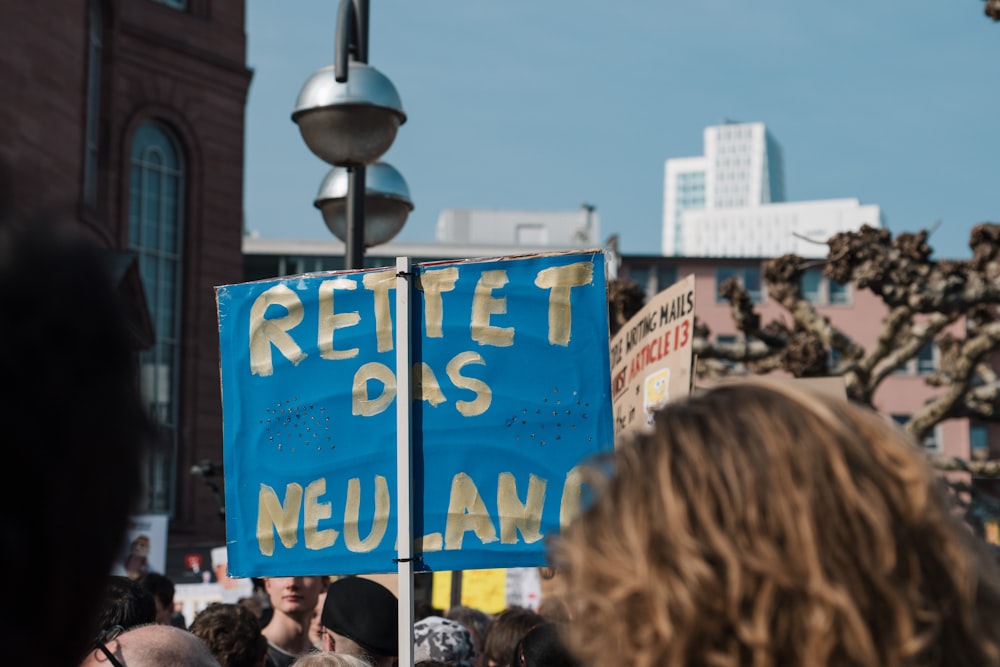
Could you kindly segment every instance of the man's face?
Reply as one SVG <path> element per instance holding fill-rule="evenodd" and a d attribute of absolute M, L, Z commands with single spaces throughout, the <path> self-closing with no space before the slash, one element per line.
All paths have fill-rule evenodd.
<path fill-rule="evenodd" d="M 265 579 L 265 587 L 270 599 L 271 605 L 275 610 L 291 615 L 305 615 L 306 619 L 310 618 L 314 611 L 320 594 L 326 590 L 328 583 L 328 577 L 320 576 L 299 576 L 297 577 L 273 577 Z"/>

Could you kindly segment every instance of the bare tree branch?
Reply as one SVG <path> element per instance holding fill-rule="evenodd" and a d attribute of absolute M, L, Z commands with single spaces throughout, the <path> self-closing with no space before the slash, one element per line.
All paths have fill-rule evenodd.
<path fill-rule="evenodd" d="M 779 368 L 796 376 L 831 374 L 825 357 L 834 349 L 842 357 L 833 372 L 843 375 L 850 398 L 871 405 L 876 390 L 896 370 L 918 355 L 928 343 L 936 342 L 940 350 L 940 367 L 925 378 L 928 385 L 939 389 L 934 398 L 914 413 L 904 428 L 920 440 L 942 421 L 960 417 L 1000 422 L 1000 381 L 994 368 L 1000 345 L 1000 224 L 984 223 L 972 228 L 969 244 L 974 256 L 966 261 L 933 261 L 927 231 L 903 233 L 894 238 L 888 230 L 864 226 L 859 231 L 836 234 L 827 241 L 829 252 L 825 262 L 808 261 L 790 254 L 764 263 L 763 278 L 769 295 L 791 316 L 789 323 L 779 319 L 764 324 L 749 295 L 737 279 L 730 279 L 719 286 L 719 294 L 729 301 L 735 328 L 744 334 L 745 343 L 708 343 L 709 332 L 703 327 L 695 343 L 699 356 L 697 372 L 701 377 L 722 377 L 742 373 L 765 373 Z M 877 337 L 867 350 L 829 321 L 802 293 L 801 282 L 804 271 L 823 265 L 823 275 L 842 284 L 853 284 L 856 289 L 872 291 L 885 305 L 888 311 Z M 967 324 L 964 338 L 949 331 L 960 320 Z"/>
<path fill-rule="evenodd" d="M 984 14 L 995 21 L 1000 21 L 1000 0 L 986 0 L 984 8 Z"/>
<path fill-rule="evenodd" d="M 729 302 L 733 324 L 744 340 L 732 343 L 712 342 L 710 329 L 696 318 L 694 325 L 695 370 L 697 377 L 713 379 L 781 370 L 799 377 L 834 374 L 843 376 L 850 399 L 871 405 L 877 389 L 896 370 L 921 353 L 927 343 L 936 343 L 940 352 L 938 368 L 923 379 L 937 390 L 933 398 L 917 410 L 903 427 L 919 441 L 942 421 L 958 418 L 1000 422 L 1000 379 L 996 370 L 1000 359 L 1000 223 L 981 223 L 970 231 L 971 259 L 962 261 L 934 261 L 927 240 L 930 232 L 902 233 L 894 238 L 888 230 L 866 226 L 856 231 L 836 234 L 827 241 L 829 251 L 825 260 L 806 260 L 790 254 L 763 263 L 763 279 L 769 295 L 788 315 L 765 323 L 746 289 L 736 278 L 719 284 L 719 294 Z M 886 306 L 886 315 L 875 340 L 866 349 L 830 321 L 803 294 L 801 284 L 804 271 L 822 266 L 824 277 L 874 293 Z M 644 305 L 644 292 L 632 281 L 613 281 L 609 285 L 609 317 L 613 333 Z M 945 461 L 933 459 L 942 470 L 1000 477 L 1000 462 Z M 828 357 L 833 349 L 841 354 L 835 369 L 829 369 Z M 955 331 L 958 322 L 965 323 L 964 336 Z M 999 8 L 1000 0 L 991 0 Z"/>
<path fill-rule="evenodd" d="M 956 316 L 952 314 L 944 314 L 936 313 L 927 320 L 915 325 L 908 325 L 902 330 L 897 330 L 891 346 L 883 350 L 884 354 L 872 370 L 868 379 L 866 389 L 868 396 L 872 396 L 875 390 L 883 380 L 902 364 L 916 356 L 925 345 L 933 341 L 936 335 L 953 322 Z"/>
<path fill-rule="evenodd" d="M 919 441 L 922 440 L 936 424 L 953 416 L 957 406 L 968 407 L 968 396 L 976 369 L 982 359 L 1000 346 L 1000 321 L 981 328 L 979 335 L 966 340 L 951 372 L 952 382 L 945 392 L 934 399 L 913 415 L 904 427 Z"/>

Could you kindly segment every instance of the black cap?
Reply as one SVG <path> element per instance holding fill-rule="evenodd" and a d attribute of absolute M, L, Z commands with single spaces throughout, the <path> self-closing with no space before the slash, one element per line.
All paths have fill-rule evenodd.
<path fill-rule="evenodd" d="M 367 578 L 352 576 L 339 579 L 331 583 L 328 589 L 321 617 L 322 625 L 330 630 L 351 640 L 370 652 L 382 656 L 398 656 L 398 599 L 389 589 Z"/>

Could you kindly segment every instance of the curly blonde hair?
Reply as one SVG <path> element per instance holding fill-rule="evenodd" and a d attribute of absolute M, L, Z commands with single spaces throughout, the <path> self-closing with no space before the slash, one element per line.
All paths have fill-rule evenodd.
<path fill-rule="evenodd" d="M 611 474 L 590 471 L 597 498 L 554 544 L 553 561 L 564 570 L 562 594 L 573 609 L 573 622 L 567 625 L 570 644 L 585 664 L 678 667 L 926 667 L 930 666 L 981 667 L 1000 665 L 1000 573 L 984 545 L 960 521 L 921 451 L 894 425 L 867 408 L 765 382 L 722 385 L 657 412 L 654 432 L 619 444 Z"/>

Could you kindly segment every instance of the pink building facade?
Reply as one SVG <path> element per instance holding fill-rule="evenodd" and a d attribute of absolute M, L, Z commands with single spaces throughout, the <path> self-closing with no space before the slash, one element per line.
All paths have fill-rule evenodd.
<path fill-rule="evenodd" d="M 718 285 L 727 278 L 735 276 L 741 280 L 754 299 L 763 324 L 776 319 L 791 323 L 791 316 L 774 299 L 769 299 L 761 275 L 764 259 L 643 256 L 623 256 L 619 273 L 620 277 L 633 279 L 651 295 L 692 273 L 695 277 L 696 316 L 711 330 L 711 340 L 721 342 L 737 342 L 743 339 L 732 322 L 730 304 L 718 295 Z M 803 280 L 803 291 L 816 308 L 847 336 L 867 350 L 875 341 L 888 310 L 882 301 L 868 290 L 858 290 L 853 285 L 842 286 L 822 277 L 820 267 L 809 271 Z M 874 396 L 874 407 L 889 418 L 903 422 L 922 405 L 944 389 L 928 386 L 924 380 L 938 366 L 938 350 L 932 344 L 883 381 Z M 1000 447 L 1000 427 L 966 419 L 953 419 L 940 423 L 923 443 L 929 452 L 966 460 L 992 458 Z M 963 330 L 958 325 L 952 333 L 960 336 Z"/>

